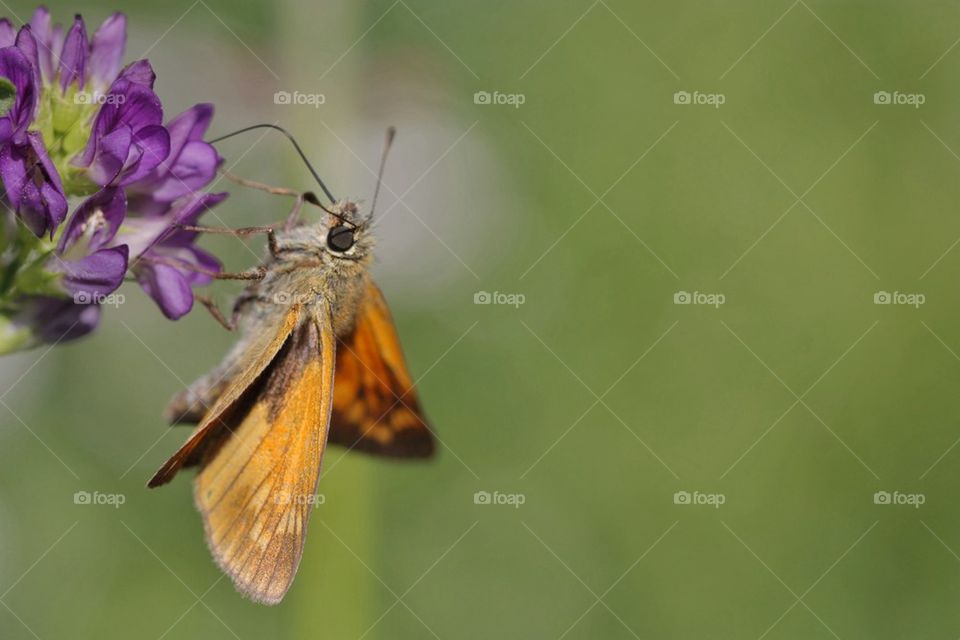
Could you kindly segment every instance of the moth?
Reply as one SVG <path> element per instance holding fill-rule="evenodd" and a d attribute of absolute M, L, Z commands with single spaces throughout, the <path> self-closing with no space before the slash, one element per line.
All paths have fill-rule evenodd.
<path fill-rule="evenodd" d="M 266 232 L 270 255 L 256 270 L 219 276 L 252 281 L 235 302 L 231 321 L 226 320 L 209 299 L 200 299 L 225 327 L 239 329 L 240 339 L 218 367 L 175 396 L 165 412 L 170 423 L 197 423 L 192 434 L 147 483 L 150 488 L 166 484 L 184 467 L 197 467 L 193 496 L 203 521 L 206 540 L 215 560 L 242 593 L 258 603 L 277 604 L 289 589 L 300 562 L 326 444 L 333 443 L 380 456 L 423 458 L 434 454 L 434 439 L 418 398 L 387 303 L 369 273 L 374 242 L 370 229 L 372 214 L 362 218 L 357 204 L 348 200 L 334 201 L 321 223 L 299 223 L 299 209 L 304 201 L 323 206 L 310 194 L 298 194 L 297 203 L 282 232 L 269 227 L 241 229 L 234 233 Z M 244 184 L 290 195 L 296 193 L 241 180 Z M 198 230 L 228 232 L 223 230 L 193 227 Z"/>

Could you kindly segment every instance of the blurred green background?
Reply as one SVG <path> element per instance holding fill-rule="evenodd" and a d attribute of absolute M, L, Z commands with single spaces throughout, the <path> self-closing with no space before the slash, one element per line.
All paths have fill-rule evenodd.
<path fill-rule="evenodd" d="M 960 6 L 945 2 L 848 1 L 508 2 L 186 1 L 134 2 L 49 3 L 59 22 L 81 11 L 92 28 L 115 8 L 130 16 L 128 59 L 149 56 L 169 115 L 203 100 L 217 104 L 214 135 L 257 122 L 281 122 L 296 133 L 337 195 L 370 198 L 383 130 L 392 123 L 400 130 L 385 178 L 376 275 L 393 307 L 414 376 L 444 446 L 435 462 L 405 464 L 329 450 L 300 574 L 283 604 L 269 609 L 241 599 L 208 556 L 187 478 L 149 492 L 143 483 L 187 435 L 159 418 L 168 397 L 217 362 L 234 339 L 200 311 L 172 325 L 132 286 L 93 337 L 79 343 L 26 353 L 0 363 L 0 472 L 0 638 L 950 638 L 960 636 L 960 448 L 960 247 L 960 46 Z M 219 145 L 235 173 L 275 184 L 310 189 L 310 178 L 282 138 L 254 134 Z M 211 224 L 265 224 L 284 217 L 288 201 L 233 188 Z M 221 237 L 203 241 L 234 269 L 248 268 L 262 255 L 262 243 Z M 122 507 L 73 504 L 77 490 L 124 495 Z M 274 104 L 276 91 L 324 95 L 321 106 Z M 524 295 L 521 306 L 473 304 L 481 291 Z M 923 305 L 875 304 L 877 292 L 922 295 Z M 923 97 L 923 105 L 887 104 L 875 92 Z M 28 19 L 34 5 L 18 1 L 4 7 L 7 16 Z M 517 503 L 476 504 L 477 491 Z M 522 105 L 496 104 L 498 96 L 522 95 Z M 215 288 L 224 307 L 237 287 Z"/>

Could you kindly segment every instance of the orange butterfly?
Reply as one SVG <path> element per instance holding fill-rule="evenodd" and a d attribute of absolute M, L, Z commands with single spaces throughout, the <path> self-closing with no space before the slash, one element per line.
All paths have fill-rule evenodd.
<path fill-rule="evenodd" d="M 242 593 L 256 601 L 271 604 L 279 602 L 290 587 L 300 561 L 326 442 L 331 442 L 378 455 L 401 457 L 429 457 L 434 451 L 434 440 L 413 386 L 387 304 L 368 273 L 374 243 L 369 231 L 370 216 L 360 222 L 356 204 L 344 200 L 333 205 L 328 221 L 312 225 L 294 225 L 298 207 L 283 233 L 269 232 L 270 258 L 258 269 L 248 273 L 221 275 L 255 280 L 235 302 L 233 321 L 228 323 L 208 300 L 200 299 L 227 328 L 240 327 L 242 337 L 218 367 L 174 398 L 165 413 L 172 423 L 199 422 L 186 443 L 158 470 L 147 486 L 165 485 L 182 467 L 199 466 L 194 485 L 195 501 L 203 519 L 206 539 L 216 561 Z"/>

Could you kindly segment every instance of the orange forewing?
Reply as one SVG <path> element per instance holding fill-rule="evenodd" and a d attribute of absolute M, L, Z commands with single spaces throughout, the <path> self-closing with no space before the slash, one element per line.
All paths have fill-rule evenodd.
<path fill-rule="evenodd" d="M 364 299 L 357 314 L 353 332 L 339 341 L 336 354 L 337 364 L 329 441 L 353 449 L 380 455 L 400 457 L 429 457 L 434 451 L 434 440 L 406 365 L 391 315 L 381 292 L 372 281 L 368 281 Z"/>
<path fill-rule="evenodd" d="M 269 362 L 253 374 L 246 368 L 217 402 L 181 449 L 155 475 L 149 486 L 156 486 L 169 480 L 183 466 L 196 463 L 201 467 L 194 482 L 194 499 L 203 520 L 207 542 L 217 563 L 232 578 L 237 589 L 255 601 L 272 604 L 280 601 L 292 582 L 300 560 L 328 430 L 333 392 L 335 341 L 330 317 L 324 310 L 315 317 L 301 317 L 305 312 L 296 308 L 287 317 L 274 340 L 263 346 L 269 357 L 253 350 L 251 358 Z"/>
<path fill-rule="evenodd" d="M 273 604 L 280 601 L 291 584 L 299 564 L 318 479 L 329 422 L 333 388 L 335 340 L 328 316 L 302 322 L 270 369 L 253 406 L 221 446 L 205 455 L 195 482 L 195 502 L 202 515 L 208 544 L 219 565 L 233 580 L 239 590 L 256 601 Z"/>
<path fill-rule="evenodd" d="M 200 453 L 214 441 L 229 433 L 219 433 L 231 428 L 225 419 L 244 393 L 252 387 L 256 380 L 271 363 L 298 324 L 302 312 L 300 306 L 292 306 L 276 331 L 263 331 L 256 335 L 246 351 L 250 356 L 241 361 L 243 368 L 235 373 L 227 382 L 225 389 L 206 410 L 203 419 L 180 449 L 158 470 L 147 485 L 152 488 L 162 485 L 170 481 L 182 467 L 197 463 Z"/>

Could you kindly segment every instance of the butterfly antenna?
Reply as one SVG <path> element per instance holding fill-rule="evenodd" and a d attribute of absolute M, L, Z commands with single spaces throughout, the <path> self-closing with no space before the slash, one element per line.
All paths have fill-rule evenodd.
<path fill-rule="evenodd" d="M 302 160 L 331 203 L 335 204 L 337 201 L 318 174 L 294 137 L 285 129 L 277 125 L 265 123 L 249 126 L 208 141 L 212 144 L 222 141 L 237 135 L 257 129 L 266 128 L 275 130 L 283 134 L 293 145 Z"/>
<path fill-rule="evenodd" d="M 369 223 L 373 218 L 378 197 L 381 188 L 386 159 L 391 147 L 396 134 L 396 128 L 390 125 L 386 132 L 386 137 L 380 161 L 375 189 L 371 204 L 371 208 L 364 224 Z"/>

